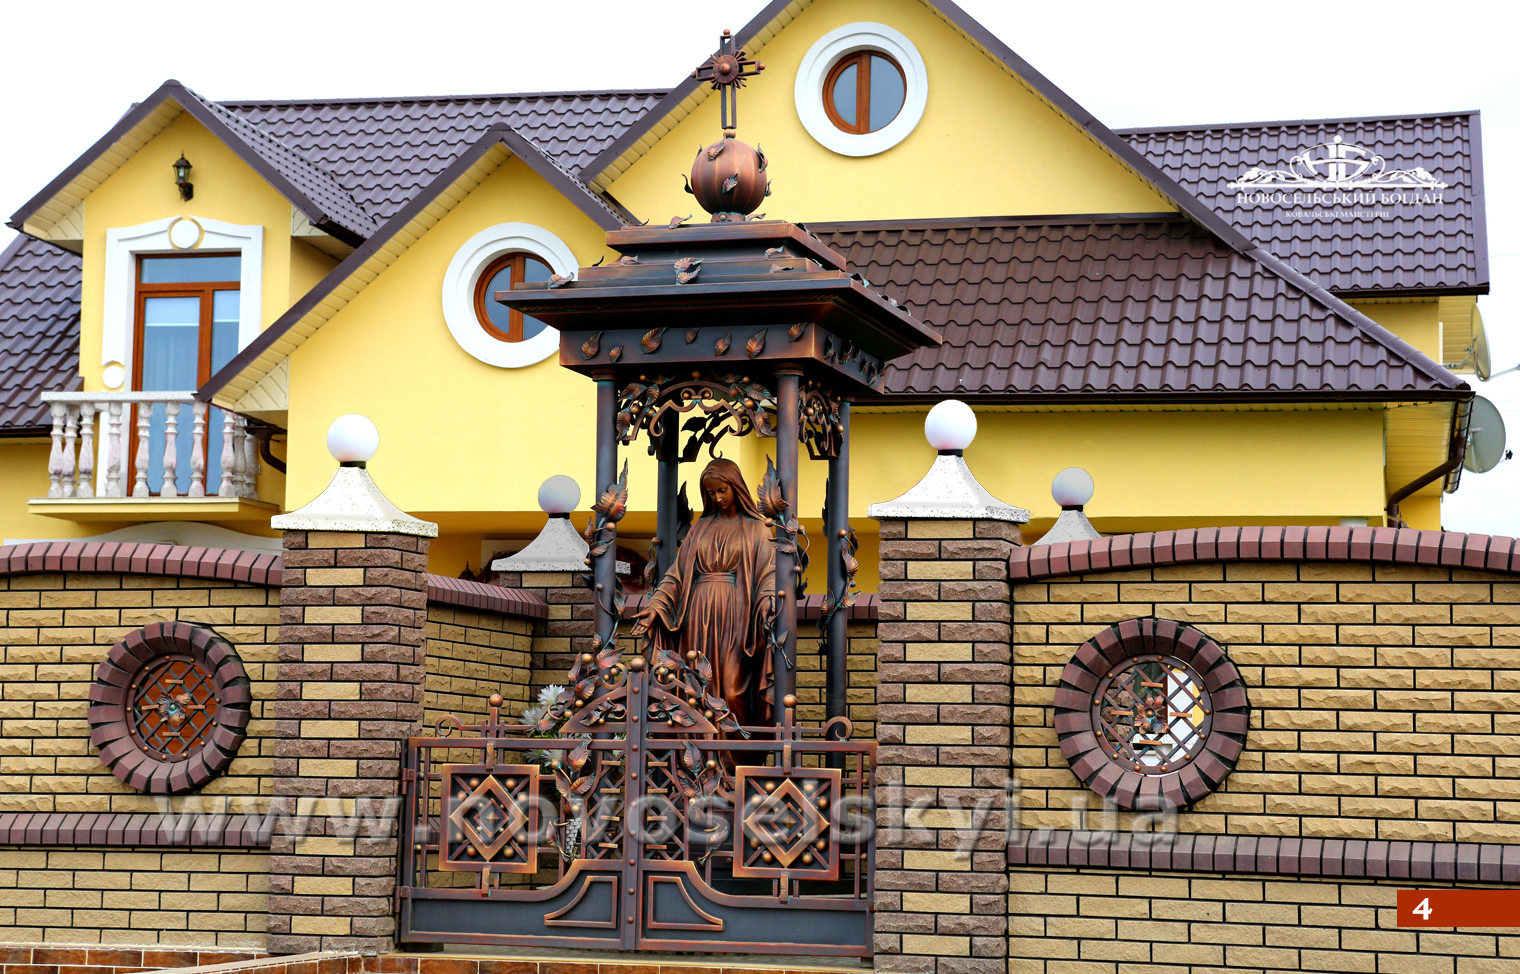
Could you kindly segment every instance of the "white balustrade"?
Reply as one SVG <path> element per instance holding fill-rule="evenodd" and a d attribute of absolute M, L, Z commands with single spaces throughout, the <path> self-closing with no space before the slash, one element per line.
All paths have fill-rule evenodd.
<path fill-rule="evenodd" d="M 135 498 L 153 497 L 148 479 L 151 458 L 157 457 L 163 473 L 156 497 L 175 498 L 182 494 L 177 481 L 180 466 L 179 441 L 183 432 L 192 437 L 189 453 L 190 478 L 185 497 L 206 497 L 209 460 L 208 435 L 215 425 L 208 405 L 187 392 L 47 392 L 40 398 L 51 407 L 52 443 L 48 464 L 49 498 L 119 498 L 128 495 L 128 479 L 132 480 L 130 495 Z M 224 410 L 220 416 L 221 438 L 216 497 L 257 499 L 257 479 L 261 468 L 257 438 L 249 431 L 247 418 Z M 190 430 L 180 430 L 184 404 L 190 404 Z M 161 404 L 159 428 L 154 430 L 154 407 Z"/>

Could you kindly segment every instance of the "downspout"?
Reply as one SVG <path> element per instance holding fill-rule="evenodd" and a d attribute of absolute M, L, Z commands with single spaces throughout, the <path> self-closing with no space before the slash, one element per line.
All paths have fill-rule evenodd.
<path fill-rule="evenodd" d="M 1464 458 L 1471 416 L 1472 396 L 1457 403 L 1454 413 L 1452 435 L 1448 450 L 1448 460 L 1400 488 L 1389 497 L 1386 508 L 1387 519 L 1390 526 L 1407 527 L 1401 516 L 1399 506 L 1401 502 L 1431 483 L 1460 469 Z"/>

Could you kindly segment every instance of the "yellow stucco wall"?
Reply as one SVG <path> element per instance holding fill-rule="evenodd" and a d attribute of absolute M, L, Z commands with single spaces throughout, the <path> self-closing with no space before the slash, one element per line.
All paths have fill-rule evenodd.
<path fill-rule="evenodd" d="M 774 193 L 761 208 L 772 218 L 809 221 L 984 215 L 1170 211 L 1174 206 L 917 0 L 821 0 L 805 10 L 756 55 L 767 68 L 741 92 L 739 138 L 766 150 Z M 794 90 L 797 71 L 808 49 L 829 30 L 856 22 L 878 22 L 901 31 L 920 50 L 928 76 L 928 100 L 922 120 L 904 141 L 882 154 L 859 158 L 841 156 L 813 141 L 796 114 Z M 682 189 L 680 174 L 689 171 L 696 148 L 719 138 L 718 100 L 710 98 L 610 185 L 610 192 L 642 218 L 655 222 L 692 212 L 694 204 Z"/>

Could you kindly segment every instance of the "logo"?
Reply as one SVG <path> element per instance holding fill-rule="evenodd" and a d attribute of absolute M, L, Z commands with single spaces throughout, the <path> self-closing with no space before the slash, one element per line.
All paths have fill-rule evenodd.
<path fill-rule="evenodd" d="M 1338 135 L 1330 141 L 1313 145 L 1291 158 L 1286 169 L 1250 167 L 1225 186 L 1234 191 L 1237 205 L 1285 205 L 1296 207 L 1287 214 L 1292 219 L 1348 218 L 1379 218 L 1394 215 L 1388 206 L 1442 203 L 1448 184 L 1423 167 L 1390 170 L 1385 159 L 1372 149 L 1348 142 Z"/>
<path fill-rule="evenodd" d="M 1234 181 L 1227 183 L 1227 188 L 1239 190 L 1278 187 L 1329 189 L 1383 188 L 1390 189 L 1445 189 L 1448 185 L 1422 167 L 1402 170 L 1389 170 L 1383 157 L 1364 147 L 1346 142 L 1338 134 L 1332 141 L 1315 145 L 1291 158 L 1288 170 L 1271 170 L 1255 167 L 1249 169 Z"/>

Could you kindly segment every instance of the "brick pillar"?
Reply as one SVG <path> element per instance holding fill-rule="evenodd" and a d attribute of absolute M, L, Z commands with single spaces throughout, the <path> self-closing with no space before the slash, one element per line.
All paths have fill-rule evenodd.
<path fill-rule="evenodd" d="M 565 684 L 575 654 L 594 650 L 593 595 L 586 572 L 554 571 L 502 573 L 497 584 L 539 593 L 548 604 L 548 617 L 535 627 L 532 657 L 531 694 L 536 695 L 545 684 Z"/>
<path fill-rule="evenodd" d="M 273 527 L 285 531 L 277 696 L 273 810 L 276 816 L 271 848 L 268 948 L 274 954 L 346 949 L 379 954 L 395 948 L 400 772 L 407 738 L 419 730 L 424 709 L 427 550 L 437 526 L 402 514 L 380 493 L 361 462 L 344 463 L 325 492 L 305 508 L 273 518 Z"/>
<path fill-rule="evenodd" d="M 1017 524 L 999 520 L 938 520 L 882 517 L 881 522 L 878 725 L 880 771 L 875 956 L 877 970 L 947 974 L 1004 974 L 1007 963 L 1006 783 L 1011 775 L 1011 666 L 1008 556 L 1020 539 Z M 979 832 L 960 833 L 980 801 L 986 815 Z M 916 813 L 903 813 L 916 802 L 924 809 Z"/>

